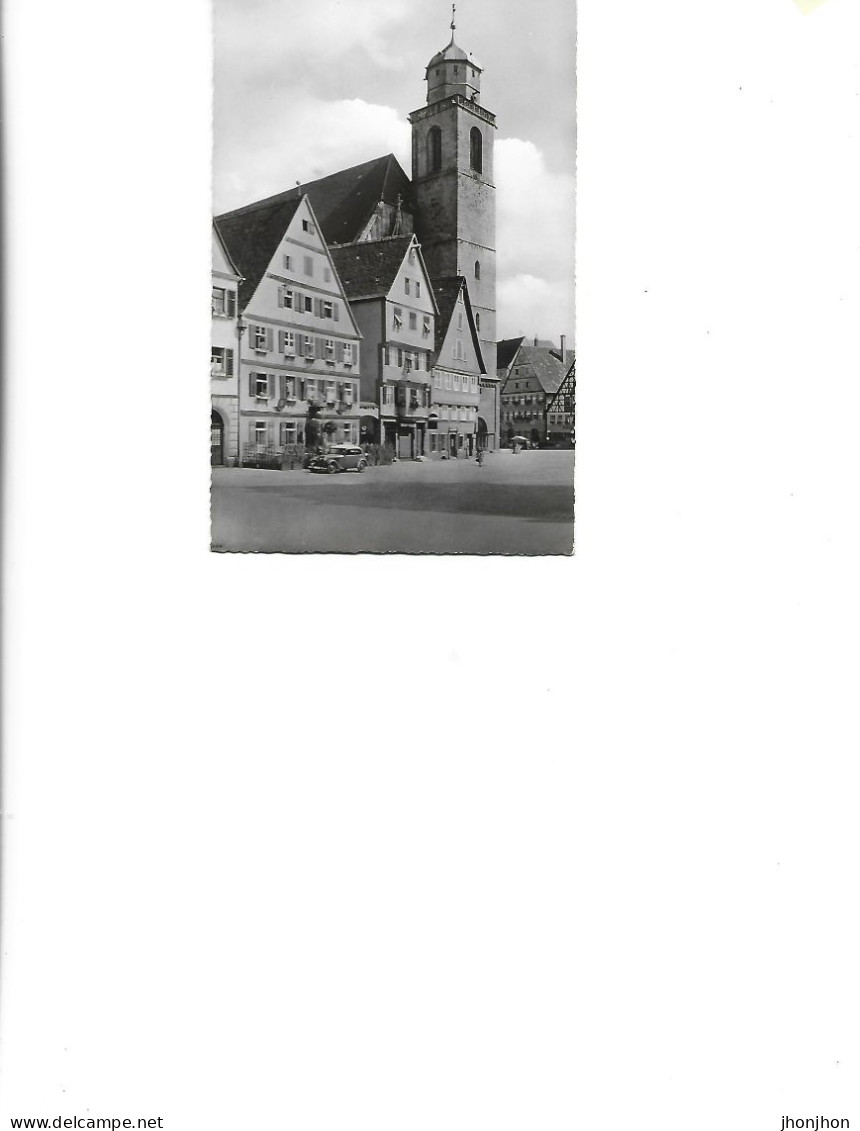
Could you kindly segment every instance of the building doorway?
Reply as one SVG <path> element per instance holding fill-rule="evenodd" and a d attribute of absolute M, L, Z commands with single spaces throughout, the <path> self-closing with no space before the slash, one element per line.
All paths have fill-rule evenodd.
<path fill-rule="evenodd" d="M 211 466 L 223 466 L 224 458 L 224 422 L 222 416 L 214 408 L 211 413 L 210 444 Z"/>
<path fill-rule="evenodd" d="M 399 459 L 413 459 L 415 454 L 414 445 L 414 432 L 410 429 L 406 430 L 401 430 L 398 437 L 398 450 L 397 454 Z"/>
<path fill-rule="evenodd" d="M 360 435 L 359 443 L 364 444 L 379 444 L 379 420 L 370 416 L 361 416 L 359 425 Z"/>
<path fill-rule="evenodd" d="M 479 450 L 485 450 L 489 447 L 488 440 L 488 427 L 485 419 L 479 416 L 477 423 L 477 444 Z"/>

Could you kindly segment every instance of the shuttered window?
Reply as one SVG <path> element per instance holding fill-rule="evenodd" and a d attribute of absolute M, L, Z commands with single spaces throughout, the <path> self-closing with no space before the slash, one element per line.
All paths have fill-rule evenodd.
<path fill-rule="evenodd" d="M 233 376 L 234 370 L 234 352 L 231 348 L 213 347 L 211 353 L 211 370 L 213 376 L 224 376 L 229 377 Z"/>

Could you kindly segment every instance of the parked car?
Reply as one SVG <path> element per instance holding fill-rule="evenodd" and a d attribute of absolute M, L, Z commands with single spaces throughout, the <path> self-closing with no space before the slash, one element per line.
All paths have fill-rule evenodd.
<path fill-rule="evenodd" d="M 355 470 L 361 473 L 367 466 L 367 456 L 360 447 L 346 444 L 333 445 L 325 454 L 314 457 L 310 463 L 310 470 L 333 474 L 339 471 Z"/>

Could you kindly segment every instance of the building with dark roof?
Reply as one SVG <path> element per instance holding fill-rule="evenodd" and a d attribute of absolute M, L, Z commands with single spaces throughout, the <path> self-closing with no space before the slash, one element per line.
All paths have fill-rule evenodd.
<path fill-rule="evenodd" d="M 363 339 L 363 363 L 361 373 L 361 442 L 386 443 L 403 459 L 424 456 L 428 450 L 431 373 L 434 365 L 437 304 L 416 236 L 393 236 L 378 240 L 333 247 L 331 255 Z"/>
<path fill-rule="evenodd" d="M 308 196 L 270 201 L 265 206 L 239 210 L 218 218 L 216 226 L 242 276 L 238 284 L 237 361 L 238 432 L 236 457 L 242 465 L 279 466 L 281 454 L 302 445 L 313 446 L 324 439 L 355 444 L 359 441 L 361 336 Z"/>
<path fill-rule="evenodd" d="M 499 370 L 501 410 L 501 425 L 502 443 L 509 444 L 514 436 L 522 436 L 531 442 L 542 445 L 547 442 L 547 406 L 558 391 L 574 359 L 574 353 L 565 348 L 565 340 L 562 336 L 560 349 L 548 341 L 513 339 L 500 343 L 500 354 L 507 362 L 507 366 Z"/>
<path fill-rule="evenodd" d="M 436 326 L 436 360 L 433 370 L 431 412 L 430 452 L 454 458 L 473 455 L 479 446 L 486 447 L 489 441 L 486 420 L 480 416 L 481 378 L 487 374 L 465 278 L 437 279 L 435 290 L 439 311 Z"/>

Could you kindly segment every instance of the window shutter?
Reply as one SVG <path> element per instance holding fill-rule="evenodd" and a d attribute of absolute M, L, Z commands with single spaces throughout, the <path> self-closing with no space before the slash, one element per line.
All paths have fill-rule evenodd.
<path fill-rule="evenodd" d="M 280 398 L 285 399 L 287 395 L 287 379 L 286 375 L 282 374 L 280 376 Z"/>
<path fill-rule="evenodd" d="M 293 290 L 293 306 L 292 308 L 294 312 L 301 312 L 303 308 L 302 305 L 302 296 L 300 292 L 296 290 Z"/>
<path fill-rule="evenodd" d="M 266 347 L 268 351 L 273 351 L 273 331 L 271 327 L 266 329 Z"/>
<path fill-rule="evenodd" d="M 248 435 L 248 439 L 250 443 L 256 443 L 256 432 L 255 423 L 252 419 L 250 422 L 249 420 Z"/>
<path fill-rule="evenodd" d="M 322 313 L 322 304 L 320 298 L 314 298 L 314 313 L 316 317 L 321 317 Z"/>
<path fill-rule="evenodd" d="M 286 427 L 285 423 L 281 423 L 279 427 L 279 441 L 281 446 L 284 446 L 286 443 Z"/>
<path fill-rule="evenodd" d="M 253 399 L 256 394 L 256 377 L 253 372 L 249 374 L 249 394 Z"/>
<path fill-rule="evenodd" d="M 339 364 L 343 361 L 344 351 L 344 343 L 341 341 L 337 341 L 335 346 L 336 360 Z"/>
<path fill-rule="evenodd" d="M 278 353 L 285 353 L 285 334 L 283 330 L 278 330 Z"/>
<path fill-rule="evenodd" d="M 274 423 L 270 421 L 267 424 L 267 445 L 270 447 L 274 446 Z"/>
<path fill-rule="evenodd" d="M 359 360 L 359 344 L 355 341 L 352 345 L 352 359 L 353 363 L 357 368 Z"/>
<path fill-rule="evenodd" d="M 315 343 L 315 356 L 318 358 L 322 358 L 325 356 L 324 347 L 324 339 L 318 337 L 314 339 Z"/>
<path fill-rule="evenodd" d="M 225 362 L 226 374 L 228 377 L 232 377 L 234 372 L 234 353 L 233 349 L 227 349 L 225 352 Z"/>
<path fill-rule="evenodd" d="M 232 291 L 227 291 L 227 312 L 229 317 L 234 317 L 236 309 L 236 294 Z"/>
<path fill-rule="evenodd" d="M 339 322 L 339 303 L 335 302 L 333 306 L 334 320 Z"/>
<path fill-rule="evenodd" d="M 274 398 L 275 394 L 275 376 L 270 374 L 268 377 L 268 394 L 270 398 Z"/>

